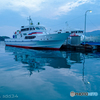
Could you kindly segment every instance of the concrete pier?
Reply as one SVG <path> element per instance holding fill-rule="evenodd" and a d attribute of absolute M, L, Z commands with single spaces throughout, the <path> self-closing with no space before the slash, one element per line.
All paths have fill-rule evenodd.
<path fill-rule="evenodd" d="M 100 45 L 93 45 L 89 44 L 90 42 L 87 43 L 86 41 L 84 46 L 84 41 L 82 44 L 81 41 L 81 37 L 79 36 L 71 36 L 71 38 L 67 39 L 67 41 L 61 46 L 60 50 L 67 50 L 72 51 L 85 52 L 93 52 L 95 50 L 100 52 Z M 91 43 L 94 44 L 95 44 L 95 42 Z"/>

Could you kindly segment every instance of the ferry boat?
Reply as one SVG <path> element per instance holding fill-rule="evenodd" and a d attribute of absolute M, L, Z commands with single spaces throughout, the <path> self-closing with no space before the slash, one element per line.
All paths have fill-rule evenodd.
<path fill-rule="evenodd" d="M 59 50 L 61 46 L 68 37 L 70 34 L 71 33 L 65 33 L 67 32 L 63 33 L 58 33 L 52 34 L 48 33 L 45 27 L 38 24 L 39 25 L 33 25 L 32 20 L 29 16 L 29 25 L 27 26 L 21 26 L 21 30 L 14 33 L 13 38 L 9 39 L 5 39 L 5 42 L 6 46 L 16 47 L 25 48 L 40 49 L 44 49 L 55 50 Z"/>

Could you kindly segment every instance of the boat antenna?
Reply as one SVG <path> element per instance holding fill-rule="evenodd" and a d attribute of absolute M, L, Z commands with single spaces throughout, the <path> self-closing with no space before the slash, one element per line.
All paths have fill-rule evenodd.
<path fill-rule="evenodd" d="M 33 25 L 33 23 L 31 17 L 29 16 L 30 17 L 26 19 L 29 21 L 29 25 Z"/>
<path fill-rule="evenodd" d="M 71 28 L 68 23 L 67 20 L 65 23 L 67 27 L 67 29 L 71 29 Z"/>

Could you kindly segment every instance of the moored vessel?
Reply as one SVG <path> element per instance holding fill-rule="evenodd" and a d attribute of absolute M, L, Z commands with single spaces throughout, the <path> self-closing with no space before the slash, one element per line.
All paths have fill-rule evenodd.
<path fill-rule="evenodd" d="M 21 29 L 14 33 L 13 38 L 7 39 L 5 39 L 5 42 L 6 46 L 18 47 L 22 48 L 26 48 L 39 49 L 49 49 L 56 50 L 60 49 L 61 46 L 68 37 L 70 34 L 71 33 L 56 33 L 52 34 L 48 33 L 45 27 L 38 24 L 39 25 L 33 25 L 32 20 L 29 16 L 29 25 L 27 26 L 21 26 Z"/>

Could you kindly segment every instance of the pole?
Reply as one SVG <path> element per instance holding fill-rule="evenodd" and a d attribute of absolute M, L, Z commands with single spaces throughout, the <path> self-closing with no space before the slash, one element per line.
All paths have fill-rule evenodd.
<path fill-rule="evenodd" d="M 91 10 L 87 10 L 85 13 L 85 19 L 84 30 L 84 44 L 85 46 L 85 41 L 86 29 L 86 16 L 87 12 L 93 12 Z"/>
<path fill-rule="evenodd" d="M 86 16 L 87 10 L 85 13 L 85 19 L 84 30 L 84 44 L 85 46 L 85 41 L 86 29 Z"/>

